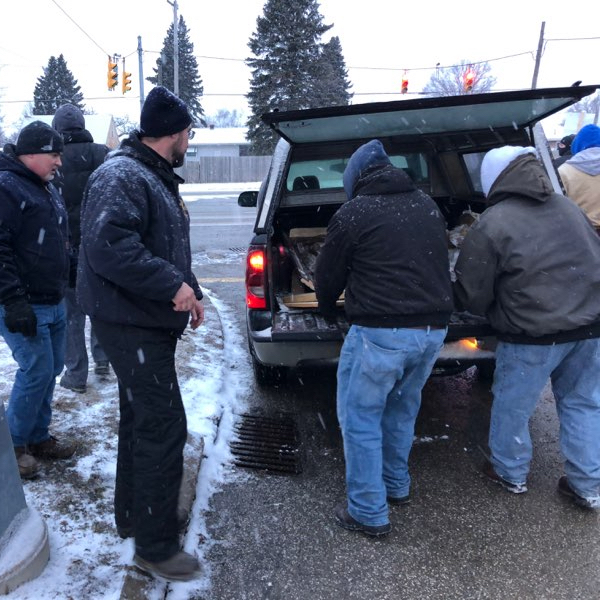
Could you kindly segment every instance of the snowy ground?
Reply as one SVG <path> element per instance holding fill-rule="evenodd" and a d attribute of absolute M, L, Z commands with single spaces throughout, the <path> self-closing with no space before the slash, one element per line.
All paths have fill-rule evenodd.
<path fill-rule="evenodd" d="M 27 504 L 41 513 L 48 527 L 50 544 L 50 560 L 42 574 L 35 580 L 21 586 L 7 597 L 23 600 L 66 599 L 81 600 L 117 599 L 133 554 L 133 540 L 122 540 L 116 535 L 112 508 L 116 455 L 118 408 L 116 378 L 112 375 L 103 381 L 90 372 L 87 394 L 81 395 L 56 386 L 52 431 L 59 437 L 72 437 L 79 442 L 79 450 L 72 460 L 44 462 L 41 475 L 35 480 L 23 483 Z M 234 473 L 230 466 L 229 441 L 232 436 L 235 415 L 243 412 L 245 395 L 249 386 L 251 371 L 241 333 L 229 308 L 204 287 L 206 297 L 206 323 L 194 333 L 190 328 L 178 346 L 177 363 L 190 434 L 203 437 L 205 447 L 192 517 L 184 542 L 184 549 L 197 554 L 202 562 L 212 543 L 205 526 L 205 517 L 211 495 L 218 489 L 223 481 L 243 476 Z M 188 599 L 210 588 L 210 567 L 205 564 L 205 577 L 194 582 L 170 584 L 169 599 Z M 0 339 L 0 396 L 6 403 L 12 386 L 15 364 L 4 342 Z M 157 599 L 161 588 L 156 586 Z"/>

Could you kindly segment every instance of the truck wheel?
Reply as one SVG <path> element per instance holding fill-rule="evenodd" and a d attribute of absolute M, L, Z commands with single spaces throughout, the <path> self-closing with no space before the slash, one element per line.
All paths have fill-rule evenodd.
<path fill-rule="evenodd" d="M 252 355 L 252 365 L 256 382 L 262 387 L 269 387 L 284 382 L 287 376 L 288 367 L 278 366 L 267 366 L 262 364 Z"/>
<path fill-rule="evenodd" d="M 250 355 L 255 379 L 258 385 L 262 387 L 268 387 L 282 383 L 287 379 L 288 368 L 283 366 L 268 366 L 261 363 L 256 357 L 252 346 L 249 342 Z"/>

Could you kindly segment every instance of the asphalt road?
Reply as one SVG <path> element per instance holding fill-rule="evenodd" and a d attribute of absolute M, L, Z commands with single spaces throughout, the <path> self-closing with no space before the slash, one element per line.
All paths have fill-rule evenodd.
<path fill-rule="evenodd" d="M 600 516 L 574 507 L 556 493 L 556 482 L 562 473 L 556 414 L 550 390 L 543 395 L 532 423 L 534 457 L 527 495 L 511 495 L 479 475 L 487 436 L 491 398 L 489 387 L 478 380 L 474 370 L 452 377 L 431 379 L 425 387 L 410 464 L 413 481 L 411 506 L 391 509 L 392 534 L 380 541 L 340 529 L 332 518 L 335 505 L 345 499 L 343 450 L 335 413 L 335 373 L 331 370 L 294 373 L 287 383 L 268 390 L 248 389 L 248 405 L 265 415 L 288 414 L 299 430 L 302 473 L 282 475 L 235 467 L 231 482 L 213 496 L 208 522 L 211 543 L 207 553 L 212 582 L 211 592 L 201 600 L 416 600 L 517 599 L 528 600 L 598 600 L 600 596 Z M 194 230 L 196 254 L 200 259 L 199 275 L 220 299 L 232 308 L 240 330 L 244 332 L 243 257 L 236 249 L 249 240 L 251 227 L 241 212 L 234 200 L 190 203 L 190 211 L 199 224 Z M 223 224 L 208 219 L 223 210 Z"/>

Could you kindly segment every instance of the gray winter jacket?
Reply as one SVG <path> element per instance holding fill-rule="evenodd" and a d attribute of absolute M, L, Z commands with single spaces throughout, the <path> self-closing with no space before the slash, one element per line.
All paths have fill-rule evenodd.
<path fill-rule="evenodd" d="M 466 235 L 456 266 L 455 298 L 461 306 L 472 313 L 486 316 L 497 331 L 499 339 L 516 343 L 559 343 L 600 336 L 600 238 L 580 208 L 568 198 L 553 192 L 548 178 L 539 161 L 530 153 L 514 160 L 502 172 L 491 187 L 488 199 L 490 206 Z"/>

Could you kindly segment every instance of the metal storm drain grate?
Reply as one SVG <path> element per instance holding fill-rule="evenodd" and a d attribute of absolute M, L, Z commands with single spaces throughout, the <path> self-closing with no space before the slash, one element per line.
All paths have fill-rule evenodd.
<path fill-rule="evenodd" d="M 230 247 L 229 250 L 230 252 L 242 254 L 246 252 L 247 248 L 245 247 Z"/>
<path fill-rule="evenodd" d="M 240 423 L 235 426 L 236 439 L 230 443 L 231 450 L 235 457 L 235 464 L 241 467 L 257 469 L 262 469 L 279 473 L 292 473 L 297 474 L 302 472 L 299 454 L 300 446 L 298 430 L 294 421 L 291 417 L 284 415 L 269 417 L 258 415 L 244 414 Z"/>

